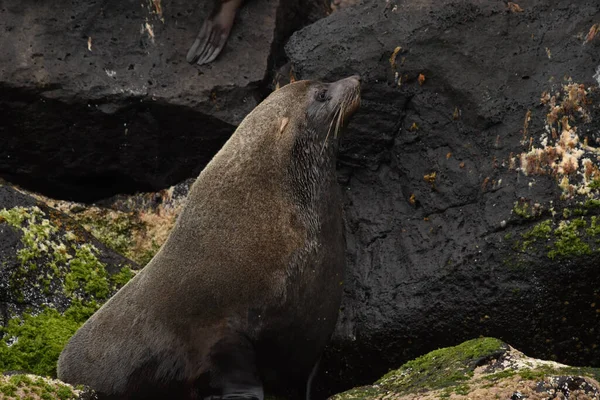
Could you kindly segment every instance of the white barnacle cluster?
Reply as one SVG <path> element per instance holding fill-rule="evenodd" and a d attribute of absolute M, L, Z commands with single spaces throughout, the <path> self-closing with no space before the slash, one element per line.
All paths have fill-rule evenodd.
<path fill-rule="evenodd" d="M 591 122 L 588 97 L 591 89 L 579 84 L 569 81 L 553 94 L 549 92 L 544 92 L 540 100 L 542 104 L 546 105 L 548 112 L 546 116 L 544 131 L 539 134 L 534 133 L 528 138 L 524 138 L 523 142 L 529 146 L 529 150 L 518 155 L 509 164 L 513 166 L 519 165 L 517 169 L 526 176 L 543 175 L 549 175 L 555 178 L 565 197 L 572 197 L 577 194 L 582 195 L 588 195 L 595 189 L 600 188 L 600 170 L 598 166 L 600 159 L 600 151 L 588 144 L 588 137 L 582 135 L 582 125 Z M 525 123 L 524 136 L 529 133 L 527 129 L 531 113 L 528 112 Z"/>

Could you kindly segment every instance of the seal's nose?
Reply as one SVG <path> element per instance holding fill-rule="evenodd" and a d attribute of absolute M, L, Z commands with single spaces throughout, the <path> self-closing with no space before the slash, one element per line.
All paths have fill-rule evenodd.
<path fill-rule="evenodd" d="M 360 75 L 356 74 L 354 75 L 349 77 L 350 79 L 354 79 L 358 81 L 359 82 L 361 82 L 361 78 Z"/>

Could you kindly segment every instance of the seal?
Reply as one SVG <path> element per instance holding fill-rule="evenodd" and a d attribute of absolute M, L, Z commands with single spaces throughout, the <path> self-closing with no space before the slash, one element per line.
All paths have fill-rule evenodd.
<path fill-rule="evenodd" d="M 190 65 L 194 63 L 201 65 L 212 62 L 221 52 L 228 38 L 234 23 L 235 17 L 244 0 L 214 0 L 212 10 L 209 16 L 204 22 L 195 40 L 187 54 L 186 59 Z"/>
<path fill-rule="evenodd" d="M 345 257 L 341 193 L 336 176 L 336 160 L 341 129 L 360 106 L 360 80 L 354 76 L 331 83 L 296 81 L 273 92 L 244 119 L 232 136 L 204 169 L 192 186 L 186 204 L 166 242 L 148 265 L 97 311 L 71 338 L 59 357 L 58 378 L 68 383 L 86 385 L 96 390 L 101 398 L 120 399 L 263 399 L 266 393 L 293 399 L 306 398 L 313 370 L 334 329 L 340 305 Z"/>

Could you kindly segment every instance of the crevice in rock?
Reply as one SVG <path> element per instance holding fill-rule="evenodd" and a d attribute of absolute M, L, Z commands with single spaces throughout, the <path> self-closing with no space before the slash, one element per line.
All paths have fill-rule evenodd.
<path fill-rule="evenodd" d="M 118 194 L 126 194 L 141 191 L 156 191 L 197 175 L 233 132 L 234 127 L 216 118 L 185 107 L 155 101 L 145 97 L 133 97 L 119 104 L 83 102 L 67 102 L 45 98 L 34 92 L 3 86 L 0 90 L 0 113 L 11 116 L 0 127 L 0 135 L 3 139 L 0 148 L 0 176 L 10 182 L 55 198 L 89 202 Z"/>

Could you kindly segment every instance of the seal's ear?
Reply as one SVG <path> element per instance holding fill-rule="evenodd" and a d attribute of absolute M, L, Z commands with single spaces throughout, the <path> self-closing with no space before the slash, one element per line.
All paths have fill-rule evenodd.
<path fill-rule="evenodd" d="M 279 133 L 280 136 L 283 135 L 284 132 L 289 122 L 289 118 L 287 117 L 283 117 L 285 118 L 282 118 L 280 126 Z"/>

